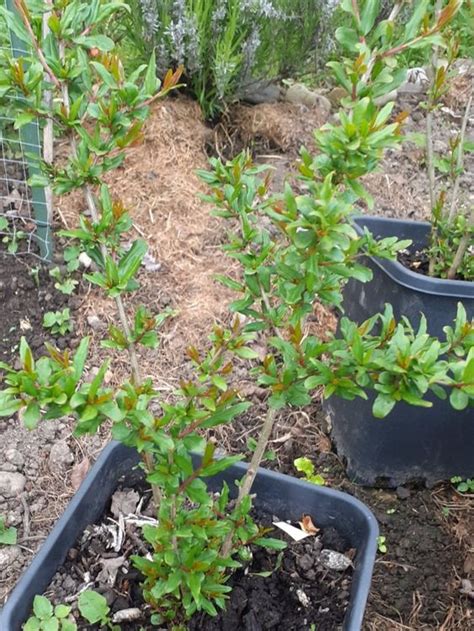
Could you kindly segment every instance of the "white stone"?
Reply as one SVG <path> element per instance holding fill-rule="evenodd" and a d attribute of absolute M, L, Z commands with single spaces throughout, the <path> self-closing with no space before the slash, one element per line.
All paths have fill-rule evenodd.
<path fill-rule="evenodd" d="M 23 492 L 26 482 L 26 478 L 21 474 L 17 472 L 0 471 L 0 495 L 7 497 L 13 497 L 18 495 Z"/>
<path fill-rule="evenodd" d="M 17 449 L 11 448 L 6 451 L 5 456 L 7 460 L 11 463 L 20 467 L 23 466 L 25 461 L 23 455 Z"/>
<path fill-rule="evenodd" d="M 18 546 L 14 545 L 15 546 L 0 546 L 0 570 L 5 570 L 9 568 L 14 561 L 18 559 L 21 554 L 21 550 Z"/>
<path fill-rule="evenodd" d="M 54 444 L 50 450 L 49 461 L 49 466 L 51 471 L 54 471 L 58 469 L 62 469 L 66 468 L 74 462 L 74 457 L 66 441 L 62 440 Z"/>
<path fill-rule="evenodd" d="M 80 264 L 86 269 L 90 267 L 92 263 L 92 260 L 86 252 L 82 252 L 79 256 L 78 259 Z"/>

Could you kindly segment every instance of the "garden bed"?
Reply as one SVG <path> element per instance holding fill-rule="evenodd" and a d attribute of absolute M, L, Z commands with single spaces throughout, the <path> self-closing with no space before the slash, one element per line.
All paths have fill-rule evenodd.
<path fill-rule="evenodd" d="M 160 268 L 154 271 L 142 270 L 140 277 L 142 289 L 136 298 L 155 311 L 168 304 L 177 309 L 179 314 L 164 329 L 161 356 L 147 350 L 142 357 L 143 373 L 153 375 L 164 392 L 172 389 L 188 366 L 184 350 L 191 344 L 203 348 L 211 322 L 227 322 L 226 304 L 233 293 L 212 282 L 213 274 L 228 272 L 229 262 L 219 250 L 224 237 L 219 219 L 209 217 L 209 210 L 197 197 L 202 188 L 193 171 L 206 165 L 205 147 L 213 143 L 213 131 L 203 124 L 196 105 L 184 99 L 173 99 L 155 107 L 144 145 L 133 148 L 128 159 L 111 182 L 113 189 L 131 208 L 136 232 L 145 237 Z M 468 628 L 472 621 L 469 598 L 461 593 L 461 579 L 472 579 L 474 570 L 472 498 L 458 494 L 448 483 L 429 490 L 421 488 L 400 488 L 395 491 L 361 489 L 345 478 L 342 467 L 325 432 L 324 420 L 316 400 L 311 407 L 279 418 L 271 445 L 276 458 L 264 465 L 295 475 L 293 460 L 303 455 L 312 459 L 329 486 L 350 492 L 372 507 L 380 523 L 382 535 L 386 537 L 387 552 L 378 559 L 364 628 L 378 631 L 439 629 L 450 631 Z M 12 467 L 26 478 L 23 495 L 29 514 L 16 498 L 4 498 L 0 513 L 14 516 L 23 548 L 17 547 L 16 560 L 0 566 L 2 594 L 11 588 L 40 539 L 26 539 L 44 535 L 72 492 L 71 470 L 95 456 L 100 446 L 100 438 L 77 441 L 71 437 L 67 423 L 45 423 L 53 438 L 44 446 L 42 435 L 29 435 L 13 421 L 3 425 L 0 461 L 7 462 L 2 450 L 16 449 L 22 457 Z M 369 178 L 368 184 L 376 198 L 376 210 L 381 214 L 423 218 L 427 209 L 422 170 L 414 146 L 405 144 L 402 153 L 390 152 L 384 163 L 384 171 Z M 263 409 L 260 390 L 241 381 L 239 385 L 254 402 L 252 413 L 239 420 L 220 437 L 228 451 L 246 451 L 249 438 L 257 436 Z M 93 289 L 79 305 L 77 336 L 88 330 L 87 320 L 93 318 L 97 330 L 105 329 L 111 319 L 110 306 Z M 69 461 L 52 474 L 48 451 L 60 441 L 70 453 Z M 268 145 L 274 158 L 261 157 L 259 161 L 289 164 L 297 158 L 294 147 L 285 152 L 272 143 Z M 60 201 L 61 214 L 70 226 L 74 225 L 80 202 L 72 196 Z M 334 326 L 334 317 L 318 307 L 313 322 L 321 330 Z M 105 354 L 96 341 L 93 329 L 91 368 L 98 365 Z M 411 124 L 414 131 L 422 131 L 423 121 L 416 103 Z M 436 133 L 445 140 L 446 129 L 440 123 Z M 11 348 L 18 338 L 7 332 L 10 337 L 6 345 Z M 305 109 L 291 119 L 296 127 Z M 32 507 L 40 497 L 43 503 L 36 512 Z M 310 148 L 310 134 L 300 140 Z M 121 380 L 121 366 L 111 378 Z M 35 324 L 34 331 L 37 336 L 42 327 Z M 467 191 L 473 185 L 466 181 L 463 185 Z M 124 360 L 123 375 L 128 371 Z M 288 109 L 283 112 L 288 122 Z M 22 265 L 14 259 L 17 269 Z"/>

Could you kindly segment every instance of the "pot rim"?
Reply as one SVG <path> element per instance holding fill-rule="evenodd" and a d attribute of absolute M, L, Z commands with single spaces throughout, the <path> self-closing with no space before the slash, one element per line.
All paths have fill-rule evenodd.
<path fill-rule="evenodd" d="M 412 271 L 397 261 L 392 261 L 371 256 L 369 258 L 395 282 L 410 290 L 428 294 L 461 299 L 474 299 L 474 281 L 449 280 L 429 277 Z M 366 226 L 373 232 L 372 227 L 366 224 L 395 225 L 395 232 L 405 227 L 405 231 L 415 227 L 425 232 L 425 239 L 429 232 L 431 224 L 427 222 L 420 222 L 395 218 L 388 218 L 369 215 L 356 215 L 354 219 L 354 226 L 359 234 L 363 234 L 362 226 Z"/>

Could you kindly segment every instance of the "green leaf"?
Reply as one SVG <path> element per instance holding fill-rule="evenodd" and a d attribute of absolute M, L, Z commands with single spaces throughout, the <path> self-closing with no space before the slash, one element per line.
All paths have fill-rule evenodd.
<path fill-rule="evenodd" d="M 145 240 L 137 239 L 128 251 L 120 260 L 118 264 L 118 270 L 121 283 L 132 279 L 140 266 L 142 260 L 148 249 Z"/>
<path fill-rule="evenodd" d="M 144 80 L 144 87 L 145 93 L 149 96 L 153 96 L 157 90 L 158 86 L 157 74 L 156 67 L 156 58 L 155 51 L 153 51 L 148 65 Z"/>
<path fill-rule="evenodd" d="M 469 396 L 459 388 L 453 388 L 450 394 L 449 400 L 451 405 L 454 409 L 459 411 L 463 410 L 468 406 L 469 402 Z"/>
<path fill-rule="evenodd" d="M 243 359 L 258 359 L 259 357 L 258 353 L 255 351 L 247 347 L 239 347 L 241 348 L 236 348 L 234 351 L 237 356 Z"/>
<path fill-rule="evenodd" d="M 36 595 L 33 602 L 33 611 L 35 615 L 41 620 L 49 618 L 53 616 L 53 607 L 49 600 L 45 597 L 41 595 Z"/>
<path fill-rule="evenodd" d="M 301 457 L 294 460 L 294 465 L 297 471 L 304 473 L 308 478 L 314 475 L 314 471 L 315 471 L 313 463 L 307 457 Z"/>
<path fill-rule="evenodd" d="M 59 629 L 59 622 L 56 617 L 52 617 L 42 622 L 42 631 L 58 631 Z"/>
<path fill-rule="evenodd" d="M 0 417 L 7 417 L 11 416 L 17 412 L 22 406 L 21 401 L 17 400 L 7 393 L 0 393 Z"/>
<path fill-rule="evenodd" d="M 14 128 L 15 129 L 17 130 L 35 120 L 35 115 L 27 112 L 22 112 L 24 113 L 19 114 L 15 117 Z"/>
<path fill-rule="evenodd" d="M 31 401 L 28 405 L 22 415 L 22 420 L 26 428 L 30 430 L 35 429 L 41 417 L 41 411 L 39 405 L 35 401 Z"/>
<path fill-rule="evenodd" d="M 13 526 L 6 528 L 4 528 L 3 520 L 0 516 L 0 545 L 15 545 L 17 542 L 17 529 Z"/>
<path fill-rule="evenodd" d="M 372 410 L 374 417 L 379 418 L 383 418 L 387 416 L 391 411 L 395 405 L 396 401 L 391 397 L 383 394 L 379 394 L 376 398 L 373 405 Z"/>
<path fill-rule="evenodd" d="M 201 586 L 204 576 L 202 573 L 193 573 L 188 576 L 188 585 L 193 597 L 196 602 L 200 601 L 201 590 Z"/>
<path fill-rule="evenodd" d="M 352 53 L 355 49 L 355 47 L 359 42 L 359 37 L 357 33 L 354 29 L 346 27 L 340 27 L 336 29 L 335 34 L 336 39 L 339 41 L 344 48 Z"/>
<path fill-rule="evenodd" d="M 77 382 L 80 379 L 83 373 L 88 352 L 90 337 L 86 337 L 82 339 L 74 356 L 73 362 L 74 374 L 74 378 Z"/>
<path fill-rule="evenodd" d="M 360 22 L 362 33 L 365 37 L 371 30 L 379 13 L 380 9 L 380 0 L 366 0 L 363 7 L 360 18 Z"/>
<path fill-rule="evenodd" d="M 69 615 L 71 611 L 71 607 L 63 604 L 60 604 L 55 607 L 54 611 L 54 615 L 58 618 L 65 618 Z"/>
<path fill-rule="evenodd" d="M 90 624 L 95 624 L 106 620 L 110 610 L 106 600 L 101 594 L 91 590 L 86 590 L 79 595 L 78 603 L 78 607 L 81 614 Z"/>
<path fill-rule="evenodd" d="M 23 627 L 23 631 L 41 631 L 41 623 L 39 619 L 33 616 L 31 616 L 24 625 Z"/>
<path fill-rule="evenodd" d="M 285 542 L 279 539 L 264 537 L 266 538 L 257 538 L 252 542 L 256 544 L 266 548 L 277 550 L 283 550 L 288 546 Z"/>
<path fill-rule="evenodd" d="M 105 84 L 106 85 L 111 88 L 117 88 L 117 84 L 113 76 L 104 66 L 104 65 L 98 62 L 91 62 L 91 64 L 95 69 L 98 74 Z"/>
<path fill-rule="evenodd" d="M 110 52 L 116 46 L 113 40 L 107 36 L 98 34 L 99 35 L 87 36 L 78 36 L 73 39 L 74 43 L 85 47 L 90 49 L 93 48 L 97 48 L 102 51 L 106 52 Z"/>

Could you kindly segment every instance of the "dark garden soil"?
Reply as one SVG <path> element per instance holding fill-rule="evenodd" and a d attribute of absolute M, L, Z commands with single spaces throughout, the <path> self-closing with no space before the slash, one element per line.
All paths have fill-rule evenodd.
<path fill-rule="evenodd" d="M 356 553 L 334 528 L 328 528 L 299 542 L 294 541 L 276 527 L 269 535 L 286 541 L 289 546 L 282 552 L 251 546 L 253 559 L 230 577 L 229 584 L 233 588 L 225 611 L 213 619 L 205 614 L 196 614 L 188 624 L 189 631 L 258 631 L 286 629 L 293 631 L 316 629 L 320 631 L 333 631 L 341 625 L 348 605 L 352 573 L 351 560 Z M 129 559 L 132 554 L 146 554 L 149 549 L 141 543 L 140 529 L 134 522 L 154 513 L 147 508 L 147 499 L 141 502 L 139 493 L 130 488 L 115 492 L 108 514 L 96 525 L 89 526 L 80 541 L 70 550 L 66 561 L 56 574 L 45 594 L 55 602 L 71 602 L 84 586 L 85 579 L 94 591 L 104 594 L 113 615 L 137 607 L 142 615 L 135 621 L 121 624 L 122 631 L 135 631 L 154 628 L 149 621 L 151 612 L 143 602 L 139 587 L 141 576 Z M 254 518 L 262 527 L 271 527 L 272 521 L 280 521 L 278 516 L 255 513 Z M 343 566 L 336 570 L 328 566 L 327 558 L 330 552 L 340 553 Z M 295 527 L 302 515 L 295 516 Z M 138 501 L 137 515 L 132 515 Z"/>
<path fill-rule="evenodd" d="M 398 261 L 407 268 L 414 272 L 427 276 L 429 276 L 429 267 L 430 259 L 428 253 L 423 250 L 407 250 L 398 253 Z M 462 274 L 457 274 L 453 280 L 466 280 Z"/>
<path fill-rule="evenodd" d="M 29 259 L 28 263 L 11 254 L 0 251 L 0 361 L 9 362 L 17 358 L 20 338 L 24 335 L 36 356 L 45 353 L 44 341 L 54 344 L 59 348 L 63 348 L 74 339 L 74 335 L 68 336 L 53 337 L 43 326 L 43 315 L 49 311 L 57 311 L 69 307 L 73 321 L 74 311 L 80 306 L 80 300 L 75 296 L 68 296 L 63 294 L 55 288 L 55 280 L 49 276 L 48 268 Z"/>

